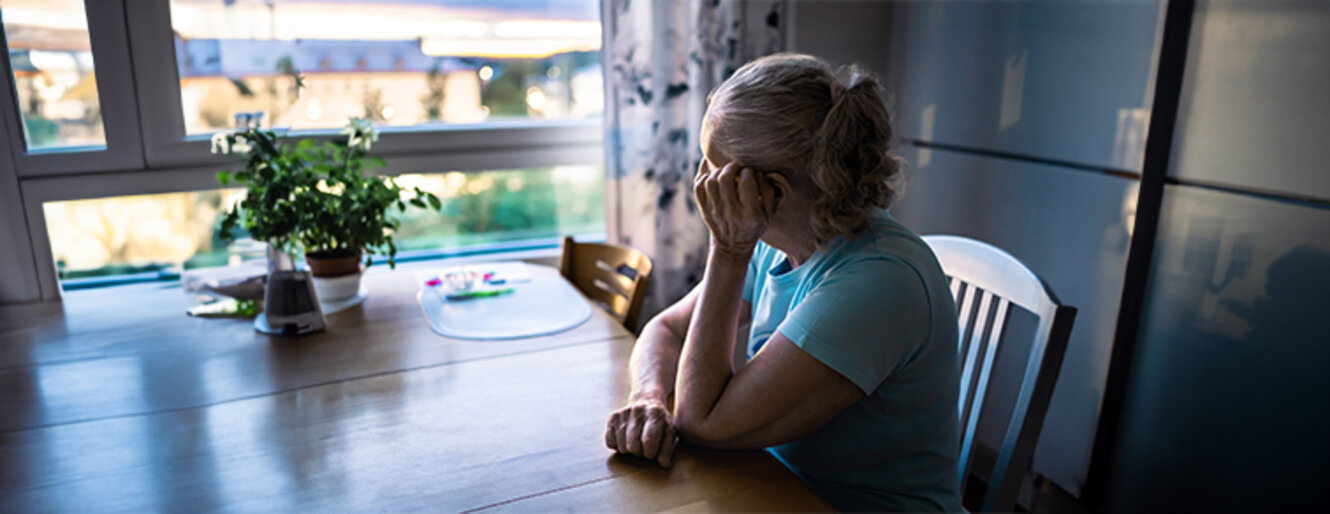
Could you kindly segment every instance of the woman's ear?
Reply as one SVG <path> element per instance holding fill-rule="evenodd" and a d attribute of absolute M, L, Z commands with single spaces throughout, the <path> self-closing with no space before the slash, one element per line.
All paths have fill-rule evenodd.
<path fill-rule="evenodd" d="M 792 192 L 792 187 L 787 177 L 781 173 L 775 172 L 771 172 L 764 174 L 765 178 L 761 184 L 763 196 L 767 199 L 766 204 L 768 215 L 773 215 L 784 199 L 788 198 Z"/>
<path fill-rule="evenodd" d="M 784 175 L 778 172 L 771 172 L 767 174 L 767 178 L 778 194 L 778 198 L 784 198 L 789 197 L 792 191 L 792 187 L 788 178 Z"/>

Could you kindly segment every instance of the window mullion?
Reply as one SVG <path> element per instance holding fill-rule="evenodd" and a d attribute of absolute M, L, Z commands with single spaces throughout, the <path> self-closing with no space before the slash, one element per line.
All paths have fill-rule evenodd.
<path fill-rule="evenodd" d="M 6 152 L 6 156 L 0 156 L 0 241 L 6 242 L 0 248 L 0 304 L 4 303 L 34 301 L 40 299 L 40 291 L 37 279 L 37 270 L 33 256 L 31 240 L 23 210 L 22 198 L 14 165 L 13 153 Z M 8 121 L 9 116 L 5 109 L 0 109 L 7 121 L 0 124 L 0 145 L 8 144 L 12 149 L 15 143 Z M 6 63 L 0 66 L 0 71 L 5 73 L 6 77 L 0 79 L 0 86 L 8 87 L 8 59 L 2 59 Z M 17 145 L 24 145 L 21 133 Z"/>

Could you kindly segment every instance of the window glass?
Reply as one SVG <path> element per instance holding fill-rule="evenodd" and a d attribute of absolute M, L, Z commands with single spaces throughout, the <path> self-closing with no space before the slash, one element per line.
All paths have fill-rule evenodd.
<path fill-rule="evenodd" d="M 348 117 L 367 117 L 379 125 L 406 126 L 476 123 L 510 119 L 568 119 L 598 116 L 603 108 L 600 59 L 599 0 L 170 0 L 186 133 L 197 134 L 229 129 L 256 117 L 263 126 L 298 129 L 332 129 L 344 126 Z"/>
<path fill-rule="evenodd" d="M 86 16 L 82 0 L 0 0 L 0 17 L 3 23 L 19 108 L 28 150 L 59 149 L 73 147 L 105 147 L 105 138 Z"/>
<path fill-rule="evenodd" d="M 227 244 L 218 233 L 220 214 L 244 196 L 241 188 L 208 191 L 132 196 L 45 203 L 44 208 L 48 232 L 61 281 L 140 274 L 145 278 L 172 277 L 183 269 L 240 264 L 241 260 L 264 256 L 263 246 L 243 239 Z M 564 235 L 599 235 L 604 233 L 603 170 L 600 166 L 563 166 L 549 168 L 400 175 L 397 181 L 403 186 L 417 186 L 438 195 L 443 202 L 442 212 L 411 208 L 405 213 L 392 212 L 403 221 L 395 236 L 400 257 L 414 253 L 452 253 L 464 247 L 483 249 L 484 245 Z"/>

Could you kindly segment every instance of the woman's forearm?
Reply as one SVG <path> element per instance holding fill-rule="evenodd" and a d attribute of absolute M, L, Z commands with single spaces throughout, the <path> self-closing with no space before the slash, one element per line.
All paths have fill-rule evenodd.
<path fill-rule="evenodd" d="M 633 350 L 630 360 L 630 367 L 632 378 L 632 387 L 630 401 L 647 398 L 654 398 L 663 402 L 674 391 L 676 374 L 682 345 L 682 337 L 674 332 L 662 318 L 658 317 L 648 322 L 644 327 Z"/>
<path fill-rule="evenodd" d="M 679 364 L 675 402 L 675 424 L 686 437 L 701 431 L 730 379 L 736 325 L 738 320 L 743 285 L 747 269 L 748 257 L 713 250 L 709 257 L 703 284 L 685 340 Z"/>

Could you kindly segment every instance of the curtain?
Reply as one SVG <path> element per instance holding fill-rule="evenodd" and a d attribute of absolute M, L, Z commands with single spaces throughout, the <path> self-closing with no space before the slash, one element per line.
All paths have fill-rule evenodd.
<path fill-rule="evenodd" d="M 692 179 L 702 157 L 697 139 L 709 92 L 748 60 L 785 50 L 788 2 L 767 0 L 605 0 L 602 7 L 605 86 L 607 239 L 612 243 L 638 248 L 652 258 L 654 267 L 643 320 L 679 299 L 702 279 L 709 234 L 697 211 L 691 192 Z"/>

